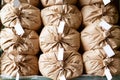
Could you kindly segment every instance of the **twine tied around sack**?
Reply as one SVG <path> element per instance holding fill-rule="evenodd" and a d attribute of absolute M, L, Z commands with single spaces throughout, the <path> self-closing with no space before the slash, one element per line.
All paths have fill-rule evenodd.
<path fill-rule="evenodd" d="M 13 38 L 13 42 L 15 42 L 14 45 L 14 47 L 17 47 L 21 45 L 22 44 L 24 44 L 24 40 L 19 36 L 17 35 Z"/>
<path fill-rule="evenodd" d="M 57 17 L 61 20 L 60 21 L 64 20 L 64 15 L 66 15 L 64 8 L 65 10 L 65 6 L 67 6 L 67 11 L 68 9 L 68 4 L 66 0 L 63 0 L 64 5 L 61 6 L 61 13 L 58 14 L 59 17 Z"/>
<path fill-rule="evenodd" d="M 87 21 L 91 20 L 89 21 L 91 21 L 92 18 L 92 22 L 95 22 L 96 20 L 101 18 L 102 16 L 103 18 L 103 13 L 106 13 L 105 10 L 103 11 L 104 6 L 100 6 L 102 5 L 97 3 L 93 5 L 96 7 L 95 11 L 92 12 L 91 15 L 88 16 Z M 102 7 L 102 8 L 101 9 L 101 7 Z M 92 16 L 93 15 L 95 16 Z"/>
<path fill-rule="evenodd" d="M 15 34 L 15 37 L 13 38 L 13 42 L 15 42 L 13 43 L 13 49 L 16 49 L 12 51 L 15 55 L 17 51 L 17 54 L 23 54 L 23 53 L 26 53 L 24 51 L 28 51 L 30 46 L 32 50 L 33 49 L 33 46 L 28 44 L 28 43 L 32 43 L 28 41 L 26 42 L 26 40 L 23 39 L 23 37 L 20 36 Z M 27 43 L 28 42 L 28 43 Z"/>
<path fill-rule="evenodd" d="M 105 67 L 109 66 L 109 63 L 110 65 L 112 61 L 113 63 L 113 58 L 110 58 L 108 57 L 103 60 L 103 64 Z"/>
<path fill-rule="evenodd" d="M 22 59 L 23 61 L 22 56 L 18 55 L 16 55 L 14 59 L 16 65 L 19 66 L 20 63 L 23 62 Z"/>
<path fill-rule="evenodd" d="M 64 61 L 63 60 L 59 60 L 57 66 L 60 67 L 60 70 L 64 70 Z"/>
<path fill-rule="evenodd" d="M 8 56 L 10 60 L 12 60 L 16 67 L 17 66 L 19 66 L 19 63 L 21 63 L 23 59 L 21 58 L 23 57 L 18 54 L 7 54 L 7 56 Z M 18 68 L 20 67 L 17 67 Z"/>
<path fill-rule="evenodd" d="M 111 57 L 107 57 L 103 60 L 103 65 L 105 69 L 107 68 L 110 70 L 110 72 L 115 73 L 118 71 L 116 68 L 116 67 L 112 67 L 116 65 L 113 65 L 114 64 L 114 62 L 115 61 L 114 58 Z M 112 64 L 113 66 L 111 66 Z M 113 63 L 113 64 L 112 63 Z"/>
<path fill-rule="evenodd" d="M 90 48 L 93 48 L 97 45 L 102 44 L 100 45 L 107 44 L 109 36 L 111 36 L 111 35 L 110 31 L 106 31 L 104 30 L 100 27 L 95 27 L 95 30 L 100 34 L 94 34 L 94 36 L 91 34 L 93 36 L 93 40 L 96 36 L 100 37 L 99 41 L 95 42 L 97 43 L 93 42 L 90 42 L 90 44 L 94 44 L 93 43 L 95 44 Z"/>
<path fill-rule="evenodd" d="M 55 40 L 57 43 L 61 43 L 62 41 L 62 34 L 58 34 L 55 38 Z"/>
<path fill-rule="evenodd" d="M 111 35 L 110 30 L 108 31 L 105 30 L 100 27 L 96 27 L 96 30 L 102 34 L 104 38 L 105 39 L 109 37 Z"/>

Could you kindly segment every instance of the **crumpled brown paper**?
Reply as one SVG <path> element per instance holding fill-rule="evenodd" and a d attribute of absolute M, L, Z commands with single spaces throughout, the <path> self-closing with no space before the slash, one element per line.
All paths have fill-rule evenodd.
<path fill-rule="evenodd" d="M 29 55 L 25 55 L 13 54 L 15 55 L 11 54 L 3 53 L 2 57 L 1 58 L 1 75 L 9 76 L 14 77 L 17 75 L 18 72 L 20 76 L 27 76 L 38 75 L 39 71 L 38 64 L 38 58 L 35 56 Z"/>
<path fill-rule="evenodd" d="M 34 55 L 38 53 L 39 49 L 39 37 L 38 35 L 35 31 L 31 30 L 24 29 L 26 30 L 24 30 L 25 32 L 23 36 L 19 36 L 16 34 L 14 29 L 6 28 L 4 28 L 0 33 L 0 45 L 2 50 L 3 48 L 3 51 L 7 53 L 20 54 L 29 54 Z"/>
<path fill-rule="evenodd" d="M 111 24 L 116 24 L 118 22 L 119 16 L 118 12 L 115 6 L 116 5 L 110 4 L 109 4 L 105 6 L 103 5 L 105 4 L 92 4 L 94 5 L 90 5 L 84 6 L 81 10 L 81 12 L 83 16 L 83 23 L 85 27 L 96 22 L 96 21 L 100 21 L 102 19 Z"/>
<path fill-rule="evenodd" d="M 105 68 L 108 67 L 109 68 L 112 75 L 119 75 L 120 73 L 120 51 L 114 51 L 116 55 L 110 58 L 107 57 L 106 54 L 103 49 L 97 49 L 93 50 L 87 51 L 83 54 L 83 60 L 85 68 L 86 73 L 88 74 L 100 76 L 105 76 L 104 71 L 105 73 Z"/>
<path fill-rule="evenodd" d="M 44 26 L 45 25 L 58 26 L 61 20 L 65 21 L 66 24 L 64 24 L 68 27 L 75 28 L 73 29 L 78 29 L 80 26 L 82 21 L 82 17 L 81 13 L 77 7 L 73 5 L 55 5 L 53 6 L 47 7 L 41 10 L 41 15 Z"/>
<path fill-rule="evenodd" d="M 62 47 L 65 49 L 63 50 L 74 50 L 78 51 L 80 47 L 80 37 L 79 32 L 78 32 L 75 30 L 71 28 L 69 28 L 65 26 L 65 28 L 62 34 L 59 34 L 58 31 L 58 27 L 56 26 L 45 26 L 42 31 L 39 37 L 39 39 L 40 47 L 44 54 L 45 53 L 51 51 L 58 51 L 59 48 Z"/>
<path fill-rule="evenodd" d="M 97 3 L 103 3 L 103 0 L 79 0 L 80 5 L 83 6 L 89 5 Z"/>
<path fill-rule="evenodd" d="M 39 5 L 40 1 L 38 0 L 18 0 L 22 3 L 28 3 L 32 5 L 37 7 Z M 9 3 L 15 1 L 13 0 L 4 0 L 5 3 Z"/>
<path fill-rule="evenodd" d="M 65 51 L 64 53 L 64 57 L 63 61 L 59 61 L 57 58 L 58 54 L 58 52 L 52 52 L 46 53 L 41 55 L 39 59 L 39 68 L 43 76 L 49 77 L 50 78 L 54 80 L 59 80 L 60 76 L 63 75 L 65 76 L 67 80 L 73 78 L 77 77 L 81 75 L 83 71 L 83 65 L 81 56 L 78 52 L 74 51 Z"/>
<path fill-rule="evenodd" d="M 0 57 L 0 76 L 1 74 L 1 55 Z"/>
<path fill-rule="evenodd" d="M 12 6 L 12 3 L 9 3 L 7 4 L 2 8 L 0 13 L 1 19 L 2 24 L 6 27 L 14 27 L 15 26 L 17 21 L 19 20 L 22 27 L 28 29 L 34 30 L 38 30 L 40 27 L 42 23 L 41 22 L 40 10 L 37 8 L 33 6 L 26 3 L 22 3 L 19 7 L 20 8 L 16 8 Z"/>
<path fill-rule="evenodd" d="M 76 4 L 77 2 L 77 0 L 41 0 L 42 5 L 45 7 L 56 5 L 71 4 Z"/>
<path fill-rule="evenodd" d="M 102 29 L 99 25 L 99 23 L 96 23 L 92 24 L 86 27 L 81 33 L 81 39 L 82 45 L 85 51 L 88 50 L 96 49 L 104 47 L 107 43 L 108 44 L 114 49 L 119 49 L 120 47 L 120 35 L 119 37 L 120 33 L 120 27 L 117 25 L 110 25 L 113 27 L 111 29 L 107 31 L 107 30 Z"/>

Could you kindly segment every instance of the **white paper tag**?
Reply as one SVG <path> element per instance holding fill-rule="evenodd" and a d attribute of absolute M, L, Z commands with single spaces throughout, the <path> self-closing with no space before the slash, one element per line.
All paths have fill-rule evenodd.
<path fill-rule="evenodd" d="M 19 73 L 17 73 L 16 78 L 16 80 L 19 80 Z"/>
<path fill-rule="evenodd" d="M 13 6 L 16 8 L 18 8 L 20 5 L 20 1 L 18 0 L 14 0 L 13 2 Z"/>
<path fill-rule="evenodd" d="M 107 21 L 102 20 L 99 25 L 103 28 L 108 31 L 112 26 L 106 22 Z"/>
<path fill-rule="evenodd" d="M 58 60 L 63 60 L 64 54 L 64 48 L 59 48 L 58 53 Z"/>
<path fill-rule="evenodd" d="M 104 5 L 106 5 L 112 1 L 110 0 L 103 0 Z"/>
<path fill-rule="evenodd" d="M 63 74 L 61 77 L 60 75 L 60 80 L 66 80 L 65 76 Z"/>
<path fill-rule="evenodd" d="M 115 54 L 111 47 L 109 46 L 111 45 L 107 45 L 103 47 L 104 50 L 108 57 L 111 57 L 115 55 Z"/>
<path fill-rule="evenodd" d="M 105 68 L 105 73 L 107 80 L 112 80 L 112 76 L 109 69 L 107 68 Z"/>
<path fill-rule="evenodd" d="M 16 34 L 21 35 L 23 35 L 25 33 L 19 21 L 17 21 L 16 25 L 14 27 L 16 31 Z"/>
<path fill-rule="evenodd" d="M 65 22 L 64 21 L 60 21 L 60 23 L 58 29 L 58 33 L 63 33 L 65 25 Z"/>

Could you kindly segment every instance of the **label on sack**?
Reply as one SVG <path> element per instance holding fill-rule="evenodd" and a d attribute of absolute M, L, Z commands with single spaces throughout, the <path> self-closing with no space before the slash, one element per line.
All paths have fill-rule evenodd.
<path fill-rule="evenodd" d="M 106 5 L 110 3 L 112 1 L 110 0 L 103 0 L 104 5 Z"/>
<path fill-rule="evenodd" d="M 19 80 L 19 75 L 20 77 L 19 73 L 17 73 L 16 78 L 15 80 Z"/>
<path fill-rule="evenodd" d="M 64 48 L 59 48 L 58 53 L 58 60 L 63 60 L 64 54 Z"/>
<path fill-rule="evenodd" d="M 13 7 L 18 8 L 20 5 L 20 1 L 18 0 L 14 0 L 13 3 Z"/>
<path fill-rule="evenodd" d="M 105 68 L 105 73 L 107 80 L 112 80 L 112 76 L 109 69 L 107 68 Z"/>
<path fill-rule="evenodd" d="M 103 47 L 104 50 L 108 57 L 111 57 L 115 55 L 114 51 L 113 50 L 110 46 L 111 45 L 107 45 Z"/>
<path fill-rule="evenodd" d="M 61 33 L 59 34 L 63 33 L 65 25 L 65 22 L 64 21 L 60 21 L 60 23 L 58 29 L 58 33 Z"/>
<path fill-rule="evenodd" d="M 17 21 L 16 25 L 14 27 L 16 31 L 16 34 L 21 35 L 23 35 L 25 33 L 19 21 Z"/>
<path fill-rule="evenodd" d="M 60 75 L 60 80 L 66 80 L 65 76 L 63 74 L 61 77 Z"/>
<path fill-rule="evenodd" d="M 107 21 L 102 20 L 99 25 L 103 28 L 108 31 L 112 26 L 106 22 Z"/>

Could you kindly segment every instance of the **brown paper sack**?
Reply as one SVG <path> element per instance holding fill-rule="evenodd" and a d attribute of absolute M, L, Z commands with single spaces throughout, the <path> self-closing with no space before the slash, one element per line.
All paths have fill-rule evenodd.
<path fill-rule="evenodd" d="M 89 5 L 97 3 L 103 3 L 103 0 L 79 0 L 80 5 L 83 6 Z"/>
<path fill-rule="evenodd" d="M 33 30 L 29 30 L 25 29 L 25 32 L 23 36 L 19 36 L 15 34 L 15 30 L 13 29 L 8 28 L 4 28 L 0 33 L 0 42 L 1 50 L 2 48 L 4 52 L 16 54 L 29 54 L 34 55 L 38 53 L 39 49 L 39 38 L 38 34 L 34 31 Z"/>
<path fill-rule="evenodd" d="M 1 75 L 5 76 L 9 76 L 14 77 L 17 75 L 18 72 L 20 76 L 25 76 L 38 75 L 39 71 L 38 64 L 38 58 L 36 56 L 28 55 L 17 55 L 19 54 L 16 55 L 4 53 L 3 54 L 1 58 Z"/>
<path fill-rule="evenodd" d="M 0 57 L 0 76 L 1 74 L 1 55 Z"/>
<path fill-rule="evenodd" d="M 73 78 L 77 77 L 81 75 L 83 70 L 83 65 L 81 56 L 78 52 L 74 51 L 65 51 L 64 53 L 64 57 L 63 61 L 59 61 L 57 58 L 58 54 L 57 52 L 52 52 L 44 54 L 41 55 L 39 59 L 39 68 L 43 76 L 49 77 L 50 78 L 54 80 L 59 80 L 60 76 L 63 75 L 65 76 L 67 80 Z"/>
<path fill-rule="evenodd" d="M 81 33 L 81 39 L 82 45 L 84 49 L 84 50 L 88 50 L 101 48 L 107 44 L 108 44 L 114 49 L 119 49 L 120 47 L 120 36 L 119 38 L 120 32 L 120 27 L 116 25 L 110 25 L 113 27 L 111 29 L 107 31 L 107 30 L 102 29 L 99 25 L 99 23 L 96 23 L 92 24 L 86 27 Z"/>
<path fill-rule="evenodd" d="M 41 0 L 42 5 L 45 7 L 50 6 L 57 5 L 70 4 L 76 4 L 77 2 L 77 0 Z"/>
<path fill-rule="evenodd" d="M 105 76 L 104 71 L 105 73 L 105 68 L 108 67 L 109 68 L 112 75 L 119 75 L 120 73 L 120 52 L 118 51 L 113 51 L 117 54 L 116 55 L 110 58 L 107 58 L 106 53 L 101 49 L 96 49 L 94 50 L 86 51 L 83 55 L 83 60 L 86 72 L 88 74 L 100 76 Z"/>
<path fill-rule="evenodd" d="M 39 39 L 40 47 L 44 54 L 45 53 L 51 51 L 58 51 L 59 47 L 63 47 L 65 51 L 66 50 L 74 50 L 78 51 L 80 47 L 80 37 L 79 32 L 78 32 L 75 30 L 71 28 L 65 27 L 65 28 L 62 34 L 59 34 L 58 31 L 58 27 L 56 26 L 45 26 L 42 31 L 39 37 Z"/>
<path fill-rule="evenodd" d="M 70 28 L 78 29 L 80 26 L 82 21 L 82 17 L 81 13 L 77 7 L 73 5 L 55 5 L 53 6 L 47 7 L 41 10 L 41 15 L 43 22 L 44 25 L 48 25 L 55 26 L 57 25 L 58 26 L 61 20 L 65 21 L 67 27 L 72 27 Z"/>
<path fill-rule="evenodd" d="M 40 10 L 37 8 L 33 6 L 26 3 L 22 3 L 19 7 L 20 8 L 17 8 L 13 7 L 12 2 L 11 4 L 9 3 L 7 4 L 2 8 L 0 13 L 1 17 L 1 21 L 4 26 L 9 27 L 14 27 L 15 26 L 17 21 L 19 20 L 22 27 L 28 29 L 34 30 L 38 30 L 39 29 L 41 25 L 41 21 Z"/>
<path fill-rule="evenodd" d="M 81 10 L 81 12 L 83 16 L 83 24 L 86 26 L 91 24 L 102 19 L 103 19 L 107 22 L 111 24 L 116 24 L 118 22 L 119 16 L 118 12 L 115 6 L 116 5 L 110 4 L 109 4 L 104 7 L 104 4 L 93 4 L 95 5 L 90 5 L 84 6 Z"/>
<path fill-rule="evenodd" d="M 40 1 L 38 0 L 18 0 L 22 3 L 28 3 L 32 5 L 37 7 L 38 6 Z M 13 0 L 4 0 L 5 3 L 9 3 L 15 1 Z"/>

